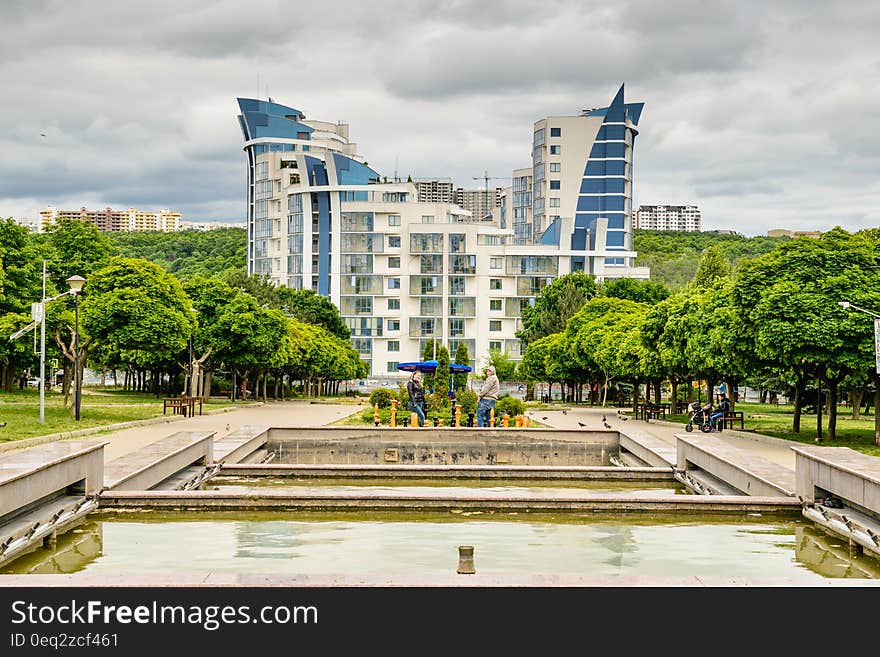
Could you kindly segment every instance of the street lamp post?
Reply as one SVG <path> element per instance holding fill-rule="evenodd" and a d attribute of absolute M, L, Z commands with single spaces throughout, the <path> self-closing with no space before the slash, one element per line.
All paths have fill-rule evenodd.
<path fill-rule="evenodd" d="M 81 397 L 81 388 L 82 384 L 80 370 L 79 335 L 79 321 L 78 317 L 79 293 L 85 283 L 85 279 L 75 274 L 66 280 L 74 296 L 75 304 L 75 329 L 73 347 L 74 345 L 75 393 L 74 401 L 75 409 L 75 420 L 80 421 Z"/>

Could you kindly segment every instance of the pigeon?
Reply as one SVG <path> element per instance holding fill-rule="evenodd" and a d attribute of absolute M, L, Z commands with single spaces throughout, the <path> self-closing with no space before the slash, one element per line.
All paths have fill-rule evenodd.
<path fill-rule="evenodd" d="M 567 415 L 567 410 L 565 409 L 563 409 L 562 412 L 563 415 Z"/>
<path fill-rule="evenodd" d="M 629 418 L 625 416 L 621 416 L 620 419 L 624 421 L 628 421 Z"/>
<path fill-rule="evenodd" d="M 540 419 L 544 420 L 547 420 L 548 418 L 549 417 L 545 416 Z"/>
<path fill-rule="evenodd" d="M 607 422 L 603 422 L 603 426 L 607 429 L 611 429 L 611 424 L 610 426 Z"/>
<path fill-rule="evenodd" d="M 227 432 L 228 431 L 230 430 L 230 424 L 228 423 L 226 423 L 225 427 Z"/>
<path fill-rule="evenodd" d="M 586 427 L 587 425 L 579 421 L 578 420 L 578 425 L 581 427 Z"/>
<path fill-rule="evenodd" d="M 603 414 L 602 421 L 603 423 L 607 422 L 606 416 L 604 415 Z"/>
<path fill-rule="evenodd" d="M 0 428 L 6 427 L 7 426 L 7 422 L 3 421 L 5 422 L 0 422 Z"/>

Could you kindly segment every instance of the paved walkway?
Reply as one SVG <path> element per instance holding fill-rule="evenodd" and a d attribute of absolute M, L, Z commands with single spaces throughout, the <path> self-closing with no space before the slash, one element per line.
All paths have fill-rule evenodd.
<path fill-rule="evenodd" d="M 245 406 L 225 413 L 197 416 L 177 421 L 136 427 L 100 435 L 101 440 L 109 440 L 110 444 L 104 447 L 105 463 L 148 445 L 173 433 L 183 431 L 215 431 L 218 439 L 242 426 L 248 425 L 277 426 L 319 426 L 327 424 L 353 413 L 364 409 L 366 405 L 342 404 L 313 404 L 308 401 L 292 401 L 288 402 L 270 402 L 260 406 Z"/>
<path fill-rule="evenodd" d="M 531 411 L 531 417 L 549 426 L 557 428 L 578 428 L 582 422 L 589 429 L 603 429 L 603 417 L 612 428 L 626 433 L 627 429 L 635 428 L 650 434 L 674 447 L 676 433 L 686 434 L 683 424 L 662 423 L 654 421 L 646 422 L 630 417 L 625 421 L 619 416 L 617 407 L 571 407 L 564 415 L 561 411 Z M 711 434 L 701 434 L 731 445 L 776 463 L 793 471 L 795 467 L 795 454 L 789 447 L 799 444 L 763 436 L 749 436 L 740 432 L 725 431 Z"/>

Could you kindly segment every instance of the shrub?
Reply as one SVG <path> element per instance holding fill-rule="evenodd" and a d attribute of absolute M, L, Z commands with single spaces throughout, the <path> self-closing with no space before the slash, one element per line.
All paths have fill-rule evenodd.
<path fill-rule="evenodd" d="M 499 417 L 502 412 L 512 416 L 525 414 L 525 404 L 517 398 L 508 395 L 500 398 L 496 404 L 496 417 Z"/>
<path fill-rule="evenodd" d="M 374 407 L 377 403 L 380 409 L 391 407 L 391 400 L 397 396 L 397 393 L 393 390 L 386 388 L 377 388 L 371 392 L 369 399 L 370 406 Z"/>
<path fill-rule="evenodd" d="M 466 416 L 469 413 L 476 413 L 477 401 L 477 396 L 476 392 L 469 390 L 461 390 L 456 395 L 456 400 L 462 407 L 462 415 Z"/>

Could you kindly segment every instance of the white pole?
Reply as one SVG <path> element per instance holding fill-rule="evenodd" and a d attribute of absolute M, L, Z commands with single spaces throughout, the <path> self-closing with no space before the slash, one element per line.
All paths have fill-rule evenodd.
<path fill-rule="evenodd" d="M 40 344 L 40 376 L 39 381 L 40 391 L 40 423 L 45 424 L 45 414 L 44 410 L 45 400 L 45 354 L 46 348 L 45 343 L 46 315 L 46 305 L 45 301 L 46 295 L 46 261 L 43 260 L 42 296 L 41 301 L 41 333 Z"/>

